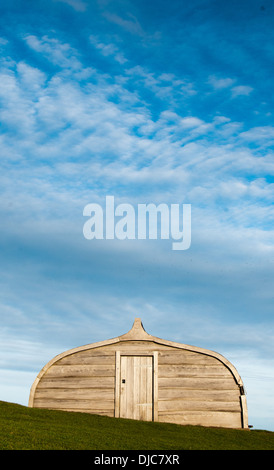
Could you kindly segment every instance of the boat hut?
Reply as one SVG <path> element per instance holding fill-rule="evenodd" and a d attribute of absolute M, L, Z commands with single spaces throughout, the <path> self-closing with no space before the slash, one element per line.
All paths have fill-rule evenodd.
<path fill-rule="evenodd" d="M 140 319 L 136 318 L 131 330 L 127 333 L 115 338 L 75 348 L 62 353 L 48 362 L 39 373 L 32 386 L 29 399 L 29 407 L 35 407 L 89 413 L 131 419 L 175 423 L 183 425 L 196 425 L 232 428 L 248 428 L 248 420 L 246 398 L 242 380 L 234 366 L 220 354 L 206 349 L 161 339 L 148 334 L 144 329 Z"/>

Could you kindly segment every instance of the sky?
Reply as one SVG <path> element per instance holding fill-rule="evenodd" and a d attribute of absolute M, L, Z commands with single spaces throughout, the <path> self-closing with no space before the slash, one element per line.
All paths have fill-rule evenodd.
<path fill-rule="evenodd" d="M 274 73 L 274 3 L 269 0 L 195 0 L 191 1 L 135 0 L 11 0 L 0 5 L 0 189 L 1 230 L 0 235 L 0 400 L 27 405 L 31 386 L 41 368 L 56 355 L 71 348 L 119 336 L 130 330 L 135 317 L 141 318 L 146 331 L 154 336 L 215 351 L 226 357 L 237 369 L 245 385 L 250 426 L 274 431 L 274 326 L 273 317 L 274 295 L 274 233 L 273 229 L 274 155 L 273 77 Z M 107 196 L 113 196 L 116 205 L 129 204 L 135 209 L 141 204 L 191 205 L 191 245 L 187 250 L 174 251 L 171 239 L 86 239 L 83 234 L 86 204 L 97 204 L 104 209 Z"/>

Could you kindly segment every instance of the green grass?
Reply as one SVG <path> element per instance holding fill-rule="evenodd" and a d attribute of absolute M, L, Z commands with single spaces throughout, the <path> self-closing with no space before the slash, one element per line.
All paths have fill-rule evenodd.
<path fill-rule="evenodd" d="M 134 421 L 87 414 L 37 409 L 0 401 L 0 450 L 7 450 L 274 450 L 274 432 L 255 430 L 238 430 L 214 428 L 208 428 L 197 426 L 181 426 L 173 424 Z"/>

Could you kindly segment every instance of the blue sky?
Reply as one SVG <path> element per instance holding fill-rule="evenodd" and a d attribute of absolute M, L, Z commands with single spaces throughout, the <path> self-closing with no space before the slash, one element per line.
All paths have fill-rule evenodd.
<path fill-rule="evenodd" d="M 0 249 L 1 375 L 0 399 L 27 405 L 30 387 L 40 369 L 55 355 L 70 348 L 114 337 L 128 331 L 135 317 L 141 317 L 146 330 L 156 336 L 217 351 L 226 357 L 235 365 L 245 384 L 250 423 L 255 427 L 274 430 L 273 384 L 273 302 L 274 246 L 273 242 L 274 136 L 273 102 L 274 6 L 272 1 L 178 1 L 38 0 L 26 2 L 11 0 L 0 5 L 0 88 L 1 222 Z M 87 203 L 104 204 L 106 195 L 114 195 L 116 203 L 192 204 L 192 244 L 187 251 L 172 251 L 170 240 L 86 240 L 83 235 L 83 209 Z"/>

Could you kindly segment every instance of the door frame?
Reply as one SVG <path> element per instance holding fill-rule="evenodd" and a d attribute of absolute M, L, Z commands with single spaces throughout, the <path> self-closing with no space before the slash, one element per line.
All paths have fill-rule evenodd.
<path fill-rule="evenodd" d="M 131 351 L 116 351 L 115 382 L 115 404 L 114 417 L 120 417 L 120 394 L 121 372 L 121 356 L 141 356 L 152 357 L 153 369 L 153 379 L 152 416 L 152 421 L 158 421 L 158 351 L 147 352 Z"/>

